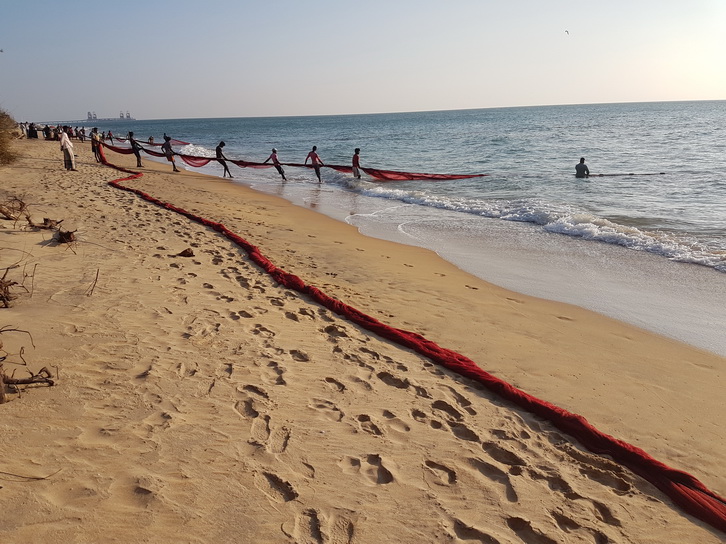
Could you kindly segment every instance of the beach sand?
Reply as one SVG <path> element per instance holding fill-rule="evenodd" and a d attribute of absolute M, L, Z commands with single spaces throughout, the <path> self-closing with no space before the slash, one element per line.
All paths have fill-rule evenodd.
<path fill-rule="evenodd" d="M 18 282 L 12 308 L 0 309 L 0 326 L 29 332 L 2 331 L 6 373 L 20 377 L 45 366 L 58 373 L 55 387 L 29 387 L 1 407 L 0 538 L 3 542 L 386 543 L 459 542 L 507 543 L 614 542 L 721 543 L 723 535 L 682 512 L 650 484 L 606 458 L 589 453 L 547 423 L 500 400 L 477 385 L 360 328 L 271 280 L 228 240 L 209 229 L 106 184 L 124 174 L 96 163 L 87 144 L 76 143 L 78 172 L 65 172 L 56 142 L 17 141 L 18 163 L 0 169 L 0 200 L 15 195 L 27 203 L 34 220 L 57 219 L 79 239 L 71 245 L 54 243 L 52 233 L 0 219 L 0 267 L 18 264 L 6 277 Z M 576 307 L 528 297 L 482 282 L 425 250 L 365 237 L 353 228 L 315 212 L 229 182 L 191 172 L 172 173 L 170 165 L 144 160 L 143 178 L 124 183 L 222 224 L 257 246 L 274 263 L 338 299 L 393 326 L 414 331 L 477 362 L 484 369 L 538 397 L 582 415 L 600 430 L 641 448 L 660 461 L 691 473 L 720 495 L 726 494 L 726 440 L 723 413 L 725 359 Z M 132 168 L 134 157 L 107 152 L 110 162 Z"/>

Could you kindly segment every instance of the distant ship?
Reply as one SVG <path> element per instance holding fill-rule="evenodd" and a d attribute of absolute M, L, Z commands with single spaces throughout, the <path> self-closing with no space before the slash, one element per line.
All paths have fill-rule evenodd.
<path fill-rule="evenodd" d="M 88 111 L 87 116 L 87 121 L 132 121 L 137 120 L 132 117 L 128 111 L 124 114 L 124 112 L 120 111 L 119 117 L 115 118 L 98 118 L 95 112 Z"/>

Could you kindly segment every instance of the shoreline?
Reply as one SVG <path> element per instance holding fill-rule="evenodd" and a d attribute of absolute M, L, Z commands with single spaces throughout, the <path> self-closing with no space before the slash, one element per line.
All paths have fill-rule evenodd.
<path fill-rule="evenodd" d="M 309 197 L 316 190 L 296 189 L 288 192 L 282 185 L 246 181 L 242 184 L 263 193 L 281 197 L 297 206 L 309 209 L 355 227 L 365 236 L 430 250 L 471 275 L 509 290 L 548 300 L 571 304 L 688 344 L 726 358 L 726 339 L 721 331 L 726 328 L 726 315 L 721 310 L 726 304 L 723 273 L 697 264 L 672 261 L 662 256 L 611 245 L 541 231 L 529 224 L 473 217 L 453 217 L 448 220 L 483 223 L 473 228 L 480 234 L 469 239 L 461 239 L 457 231 L 444 241 L 439 240 L 440 230 L 429 236 L 425 218 L 420 226 L 414 220 L 400 226 L 395 219 L 381 220 L 380 212 L 392 202 L 368 203 L 366 212 L 348 211 L 336 205 L 335 199 Z M 372 212 L 377 219 L 371 222 L 367 218 Z M 381 210 L 372 211 L 378 203 Z"/>
<path fill-rule="evenodd" d="M 726 326 L 726 315 L 721 311 L 726 303 L 725 276 L 708 266 L 670 260 L 664 256 L 605 243 L 543 231 L 530 224 L 441 211 L 439 216 L 420 215 L 415 206 L 394 200 L 375 198 L 354 191 L 340 195 L 336 189 L 304 184 L 287 184 L 256 171 L 252 175 L 242 169 L 233 181 L 269 195 L 278 196 L 295 205 L 321 213 L 342 223 L 353 225 L 364 235 L 392 242 L 428 249 L 470 274 L 506 289 L 543 299 L 572 304 L 726 357 L 726 338 L 721 332 Z M 197 171 L 217 177 L 208 167 Z M 445 223 L 464 225 L 453 229 L 446 229 Z M 397 215 L 402 212 L 405 216 L 403 224 Z"/>
<path fill-rule="evenodd" d="M 657 459 L 694 474 L 715 492 L 724 494 L 723 458 L 724 444 L 717 417 L 724 359 L 573 306 L 536 299 L 493 286 L 466 273 L 427 250 L 378 240 L 358 233 L 355 227 L 296 206 L 282 199 L 210 177 L 191 173 L 171 174 L 167 166 L 146 160 L 143 178 L 127 183 L 159 198 L 222 223 L 255 244 L 278 266 L 390 325 L 418 332 L 447 348 L 454 349 L 478 362 L 483 368 L 538 397 L 583 415 L 601 430 L 643 448 Z M 113 345 L 115 351 L 123 352 L 128 341 L 119 341 L 107 326 L 132 327 L 134 349 L 149 348 L 163 367 L 182 366 L 181 374 L 190 382 L 196 373 L 189 374 L 191 361 L 181 355 L 189 354 L 199 367 L 202 360 L 194 355 L 195 350 L 214 348 L 227 361 L 226 348 L 265 362 L 267 400 L 253 392 L 248 386 L 260 388 L 259 379 L 237 390 L 242 412 L 281 415 L 273 409 L 270 393 L 284 376 L 297 375 L 288 362 L 282 365 L 280 348 L 295 360 L 307 358 L 306 364 L 330 359 L 330 347 L 342 348 L 364 382 L 371 373 L 391 382 L 391 370 L 371 370 L 389 358 L 399 359 L 412 356 L 379 340 L 361 337 L 361 345 L 375 346 L 379 358 L 366 356 L 364 351 L 351 352 L 341 344 L 361 335 L 334 320 L 318 326 L 311 338 L 289 330 L 310 317 L 305 306 L 295 313 L 281 309 L 298 301 L 282 289 L 273 296 L 274 286 L 238 265 L 215 271 L 214 263 L 239 257 L 205 229 L 187 226 L 183 220 L 163 218 L 164 210 L 141 204 L 133 197 L 94 182 L 92 198 L 78 202 L 74 212 L 82 218 L 79 230 L 86 242 L 115 248 L 104 256 L 110 260 L 117 252 L 130 262 L 122 268 L 130 274 L 129 266 L 135 262 L 141 276 L 114 278 L 108 269 L 101 276 L 100 293 L 113 294 L 120 305 L 110 308 L 95 297 L 81 298 L 70 286 L 46 300 L 72 302 L 68 308 L 105 305 L 107 325 L 97 319 L 80 327 L 95 331 L 91 337 Z M 73 195 L 79 193 L 78 176 L 61 172 L 61 162 L 36 158 L 36 162 L 24 162 L 30 177 L 26 180 L 4 184 L 5 191 L 14 186 L 37 192 L 38 175 L 50 193 L 30 204 L 52 209 L 57 204 L 50 197 L 64 187 Z M 258 461 L 273 464 L 287 453 L 272 437 L 285 435 L 283 428 L 298 434 L 306 422 L 294 419 L 296 407 L 285 413 L 287 424 L 275 426 L 269 418 L 252 417 L 251 438 L 268 444 L 264 459 L 249 445 L 242 449 Z M 363 386 L 358 397 L 352 394 L 356 381 L 343 379 L 350 371 L 338 366 L 340 374 L 329 376 L 321 386 L 338 390 L 327 394 L 367 399 L 357 410 L 369 410 L 386 401 Z M 450 374 L 440 371 L 432 390 L 447 391 L 448 402 L 462 418 L 474 418 L 460 397 L 479 396 L 466 381 L 440 382 Z M 394 418 L 363 412 L 357 418 L 356 440 L 369 434 L 373 444 L 389 439 L 381 430 L 386 419 L 391 426 Z M 64 319 L 52 337 L 61 344 L 64 336 L 90 343 L 103 352 L 103 345 L 82 336 L 73 320 L 83 321 L 83 316 L 72 311 L 74 320 Z M 168 424 L 192 419 L 193 413 L 173 409 L 175 401 L 162 380 L 155 384 L 161 394 Z M 114 179 L 121 175 L 88 162 L 88 148 L 80 146 L 83 180 Z M 371 459 L 372 470 L 385 464 L 405 473 L 403 461 L 390 452 L 398 442 L 393 439 Z M 140 376 L 148 367 L 130 353 L 123 358 L 128 364 L 108 363 L 123 381 L 123 373 Z M 386 412 L 395 415 L 397 428 L 417 425 L 409 400 Z M 182 320 L 174 326 L 185 334 L 147 339 L 144 333 L 173 318 Z M 342 422 L 328 403 L 309 403 L 332 417 L 312 418 L 328 432 L 336 434 L 329 422 Z M 404 373 L 409 383 L 423 383 L 430 379 L 426 364 L 418 371 L 410 360 Z M 194 249 L 198 266 L 171 257 L 184 248 L 184 238 L 198 244 Z M 183 306 L 206 300 L 191 317 L 177 317 L 179 308 L 166 298 L 178 299 L 177 294 L 186 296 L 177 303 Z M 277 480 L 289 478 L 263 476 L 272 473 L 259 469 L 254 473 L 272 483 L 284 499 L 276 504 L 286 504 L 285 487 Z M 220 330 L 250 321 L 250 330 L 238 338 L 216 333 Z M 134 290 L 126 295 L 141 301 L 137 307 L 127 307 L 123 292 L 115 292 L 114 280 Z M 70 375 L 78 372 L 96 352 L 90 348 L 73 358 L 78 367 Z M 43 143 L 18 142 L 19 149 L 43 156 Z M 677 523 L 685 523 L 684 534 L 697 527 L 677 512 L 669 509 Z M 130 168 L 133 164 L 126 156 L 112 155 L 110 161 Z M 86 258 L 100 250 L 82 241 L 79 246 Z M 27 302 L 23 299 L 11 312 L 21 321 Z M 241 366 L 228 375 L 253 375 L 259 371 Z M 299 512 L 288 532 L 299 530 L 306 512 Z M 142 486 L 154 496 L 161 495 L 162 488 L 147 482 Z M 249 306 L 242 303 L 247 292 L 263 294 Z M 165 427 L 165 417 L 150 415 L 149 425 Z M 300 489 L 312 484 L 308 475 L 305 486 L 296 479 L 296 494 L 303 495 Z M 351 453 L 341 451 L 333 465 L 342 463 Z M 223 372 L 212 382 L 219 388 L 227 378 Z M 36 390 L 26 395 L 36 401 L 46 393 Z M 89 445 L 114 442 L 98 437 L 88 441 Z M 709 541 L 710 531 L 698 528 L 705 541 Z M 377 422 L 380 434 L 370 433 L 371 424 Z M 272 324 L 263 321 L 276 313 L 281 313 Z M 403 442 L 415 452 L 424 446 Z M 267 496 L 276 494 L 258 485 L 258 490 Z M 151 289 L 156 283 L 165 288 L 163 294 Z M 199 287 L 193 288 L 202 276 L 210 278 Z M 396 481 L 397 470 L 388 468 L 389 475 Z M 47 343 L 37 349 L 58 350 Z M 462 334 L 461 322 L 467 323 L 467 335 Z M 162 372 L 152 363 L 151 375 Z M 71 200 L 60 198 L 66 207 L 73 205 Z M 152 441 L 163 446 L 163 439 L 156 436 Z M 95 269 L 83 269 L 85 279 Z M 533 523 L 543 527 L 544 521 L 538 517 Z M 479 398 L 475 412 L 484 409 Z M 226 418 L 213 426 L 227 426 Z M 476 523 L 459 520 L 468 528 Z M 287 374 L 275 372 L 285 365 Z M 143 405 L 155 406 L 155 401 L 147 400 Z M 41 164 L 34 173 L 30 164 Z M 693 398 L 704 399 L 694 407 Z M 288 386 L 285 392 L 300 392 Z M 520 455 L 532 447 L 520 448 Z M 2 335 L 7 347 L 11 340 Z M 37 298 L 32 304 L 43 306 Z M 431 461 L 428 467 L 442 463 Z M 322 520 L 322 506 L 317 515 Z"/>

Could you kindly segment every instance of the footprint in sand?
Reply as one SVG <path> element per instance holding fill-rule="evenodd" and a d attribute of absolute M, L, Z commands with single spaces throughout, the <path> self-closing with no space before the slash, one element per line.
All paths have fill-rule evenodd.
<path fill-rule="evenodd" d="M 295 313 L 290 311 L 286 311 L 288 312 L 285 312 L 285 317 L 288 319 L 292 321 L 299 322 L 299 319 L 298 314 Z"/>
<path fill-rule="evenodd" d="M 478 413 L 471 407 L 472 403 L 467 398 L 462 395 L 455 389 L 449 386 L 443 386 L 454 399 L 456 403 L 460 408 L 466 412 L 471 415 L 475 415 Z"/>
<path fill-rule="evenodd" d="M 463 440 L 474 442 L 479 442 L 480 440 L 479 436 L 472 430 L 464 424 L 459 422 L 447 421 L 451 431 L 456 438 Z"/>
<path fill-rule="evenodd" d="M 369 355 L 374 359 L 379 361 L 381 357 L 379 353 L 377 352 L 364 347 L 359 348 L 360 353 L 361 352 Z"/>
<path fill-rule="evenodd" d="M 328 335 L 328 340 L 332 342 L 337 342 L 337 338 L 343 338 L 348 337 L 348 335 L 345 328 L 341 326 L 337 325 L 330 325 L 326 327 L 321 331 Z"/>
<path fill-rule="evenodd" d="M 352 544 L 355 531 L 354 519 L 358 516 L 354 513 L 346 511 L 346 515 L 341 515 L 337 513 L 327 516 L 312 508 L 308 508 L 295 516 L 294 523 L 291 529 L 287 528 L 287 524 L 283 524 L 282 531 L 287 537 L 292 539 L 299 544 Z"/>
<path fill-rule="evenodd" d="M 326 418 L 335 422 L 341 421 L 344 416 L 343 412 L 331 401 L 323 399 L 312 399 L 311 403 L 308 406 L 320 412 Z"/>
<path fill-rule="evenodd" d="M 398 378 L 391 374 L 387 372 L 378 372 L 377 377 L 387 385 L 400 389 L 407 389 L 410 385 L 409 379 L 402 379 Z"/>
<path fill-rule="evenodd" d="M 561 493 L 567 498 L 571 500 L 579 498 L 579 496 L 572 489 L 569 483 L 558 475 L 554 474 L 542 474 L 533 468 L 531 468 L 526 471 L 528 476 L 534 481 L 539 480 L 544 480 L 547 484 L 550 490 Z M 547 469 L 544 467 L 539 467 L 542 469 Z"/>
<path fill-rule="evenodd" d="M 456 536 L 456 538 L 465 541 L 473 541 L 478 542 L 481 544 L 501 544 L 500 541 L 488 534 L 470 525 L 469 525 L 458 519 L 453 519 L 453 531 Z M 529 544 L 530 541 L 524 541 Z"/>
<path fill-rule="evenodd" d="M 593 480 L 611 488 L 619 495 L 627 494 L 631 490 L 631 486 L 627 481 L 613 473 L 613 472 L 600 470 L 594 467 L 580 468 L 581 474 Z"/>
<path fill-rule="evenodd" d="M 460 421 L 463 419 L 463 415 L 461 413 L 448 403 L 442 400 L 438 400 L 432 403 L 432 408 L 435 413 L 440 411 L 440 415 L 448 416 L 455 421 Z"/>
<path fill-rule="evenodd" d="M 266 409 L 265 405 L 269 399 L 267 394 L 264 390 L 253 385 L 247 385 L 242 388 L 237 390 L 241 398 L 237 400 L 234 406 L 234 410 L 242 417 L 248 419 L 254 419 L 259 417 L 261 412 L 257 407 L 259 402 L 262 406 L 262 410 Z"/>
<path fill-rule="evenodd" d="M 361 474 L 366 482 L 372 485 L 383 485 L 388 484 L 394 481 L 394 476 L 383 464 L 381 457 L 377 454 L 369 454 L 364 460 L 356 457 L 347 456 L 337 464 L 348 474 Z"/>
<path fill-rule="evenodd" d="M 533 527 L 530 521 L 517 517 L 511 517 L 506 520 L 506 522 L 509 527 L 523 542 L 535 544 L 557 544 L 558 541 L 547 536 L 543 533 Z"/>
<path fill-rule="evenodd" d="M 261 472 L 255 474 L 254 482 L 256 487 L 265 494 L 268 498 L 277 503 L 285 503 L 296 499 L 299 495 L 291 484 L 273 473 L 269 472 Z"/>
<path fill-rule="evenodd" d="M 251 330 L 252 334 L 268 338 L 273 337 L 277 334 L 269 329 L 268 329 L 261 324 L 256 324 L 252 331 Z"/>
<path fill-rule="evenodd" d="M 341 393 L 346 390 L 346 386 L 339 381 L 331 377 L 326 377 L 324 380 L 329 387 L 336 391 Z"/>
<path fill-rule="evenodd" d="M 361 414 L 356 417 L 359 428 L 365 432 L 373 435 L 380 436 L 383 434 L 379 427 L 371 420 L 371 417 L 365 414 Z"/>
<path fill-rule="evenodd" d="M 433 481 L 436 485 L 449 486 L 453 485 L 457 483 L 457 475 L 454 470 L 442 464 L 430 460 L 426 460 L 424 466 L 428 471 L 428 472 L 434 476 Z"/>
<path fill-rule="evenodd" d="M 400 433 L 410 432 L 411 428 L 408 424 L 399 418 L 393 413 L 387 410 L 383 410 L 382 415 L 387 421 L 387 426 L 391 429 Z"/>
<path fill-rule="evenodd" d="M 315 313 L 311 310 L 307 308 L 301 308 L 299 309 L 298 310 L 298 314 L 309 318 L 313 320 L 316 318 Z"/>
<path fill-rule="evenodd" d="M 291 432 L 288 428 L 283 426 L 272 431 L 267 446 L 268 451 L 272 453 L 284 453 L 288 446 L 291 436 Z"/>
<path fill-rule="evenodd" d="M 495 460 L 506 465 L 517 466 L 523 466 L 527 464 L 519 456 L 492 442 L 484 442 L 481 447 Z"/>
<path fill-rule="evenodd" d="M 265 414 L 253 419 L 250 432 L 252 443 L 262 446 L 266 443 L 270 436 L 270 416 Z"/>
<path fill-rule="evenodd" d="M 318 316 L 323 320 L 328 322 L 332 322 L 335 320 L 329 316 L 327 310 L 321 308 L 319 309 L 318 310 Z"/>
<path fill-rule="evenodd" d="M 609 525 L 620 527 L 622 524 L 618 518 L 614 516 L 612 512 L 608 506 L 597 501 L 592 501 L 595 512 L 595 516 L 601 521 Z"/>
<path fill-rule="evenodd" d="M 290 355 L 292 359 L 298 362 L 307 362 L 311 359 L 310 358 L 307 353 L 301 350 L 294 349 L 290 351 Z"/>
<path fill-rule="evenodd" d="M 288 536 L 294 538 L 296 543 L 303 544 L 323 544 L 324 540 L 318 513 L 315 509 L 308 509 L 296 516 L 293 531 Z"/>
<path fill-rule="evenodd" d="M 286 385 L 286 382 L 282 375 L 285 373 L 285 368 L 280 365 L 277 362 L 271 361 L 266 365 L 269 370 L 266 382 L 272 385 Z"/>
<path fill-rule="evenodd" d="M 500 484 L 504 487 L 505 495 L 508 501 L 513 503 L 518 501 L 518 496 L 511 482 L 510 476 L 504 471 L 497 467 L 478 458 L 469 458 L 468 461 L 470 466 L 477 471 L 477 473 L 485 477 L 490 480 Z"/>

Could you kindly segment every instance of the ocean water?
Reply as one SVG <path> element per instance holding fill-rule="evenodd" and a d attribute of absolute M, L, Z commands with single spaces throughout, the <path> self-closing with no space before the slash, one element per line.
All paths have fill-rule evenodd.
<path fill-rule="evenodd" d="M 122 135 L 132 129 L 138 138 L 160 141 L 163 133 L 191 143 L 176 150 L 193 155 L 213 156 L 215 144 L 224 139 L 227 157 L 262 162 L 276 146 L 281 162 L 302 162 L 313 144 L 325 163 L 349 165 L 354 148 L 360 146 L 362 166 L 414 172 L 488 175 L 467 180 L 378 182 L 372 179 L 358 180 L 326 168 L 320 185 L 311 170 L 286 166 L 287 183 L 272 169 L 242 169 L 230 164 L 235 181 L 274 194 L 356 226 L 363 234 L 429 248 L 463 269 L 486 280 L 520 292 L 582 306 L 726 356 L 726 198 L 726 101 L 708 101 L 529 107 L 387 114 L 301 117 L 194 119 L 112 122 L 99 121 L 98 128 Z M 584 156 L 592 174 L 606 176 L 575 179 L 573 166 Z M 202 168 L 207 174 L 222 175 L 217 163 Z"/>

